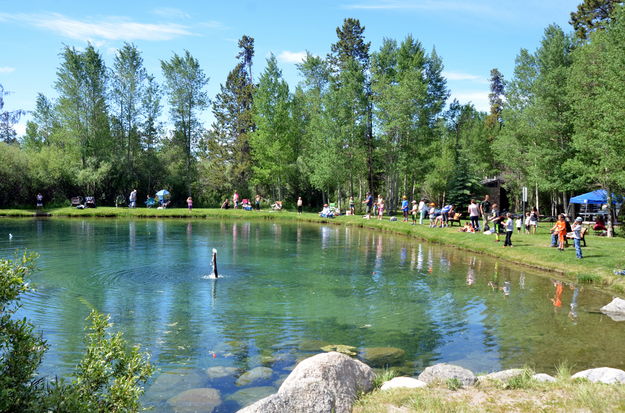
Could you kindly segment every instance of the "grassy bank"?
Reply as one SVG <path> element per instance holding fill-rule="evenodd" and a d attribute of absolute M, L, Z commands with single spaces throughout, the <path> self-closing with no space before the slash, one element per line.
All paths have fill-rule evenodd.
<path fill-rule="evenodd" d="M 362 397 L 353 409 L 353 413 L 414 412 L 443 413 L 483 412 L 496 413 L 519 412 L 523 413 L 546 412 L 625 412 L 625 387 L 621 384 L 609 385 L 589 382 L 585 380 L 574 380 L 564 377 L 558 377 L 555 383 L 543 383 L 532 380 L 517 380 L 506 384 L 493 382 L 472 387 L 457 389 L 453 386 L 443 383 L 418 389 L 399 389 L 384 391 L 377 390 Z"/>
<path fill-rule="evenodd" d="M 299 215 L 293 212 L 252 211 L 211 209 L 195 209 L 191 211 L 176 208 L 162 210 L 142 208 L 133 209 L 125 208 L 102 207 L 82 210 L 69 208 L 44 210 L 53 217 L 104 217 L 147 218 L 246 219 L 315 222 L 328 222 L 334 224 L 368 228 L 400 234 L 473 252 L 497 257 L 502 260 L 555 273 L 571 281 L 591 284 L 597 287 L 609 290 L 620 295 L 625 294 L 625 277 L 613 275 L 613 270 L 625 268 L 625 239 L 600 237 L 588 234 L 586 238 L 588 246 L 583 249 L 585 259 L 577 261 L 572 245 L 563 252 L 549 246 L 550 240 L 548 223 L 541 224 L 536 235 L 514 233 L 513 238 L 513 248 L 502 248 L 503 241 L 496 243 L 494 235 L 463 233 L 458 232 L 458 227 L 444 228 L 430 228 L 426 225 L 414 226 L 398 221 L 392 222 L 388 220 L 365 220 L 360 216 L 342 216 L 331 220 L 320 218 L 315 213 L 306 213 Z M 33 216 L 36 211 L 18 210 L 0 210 L 0 216 L 12 216 L 16 217 Z"/>

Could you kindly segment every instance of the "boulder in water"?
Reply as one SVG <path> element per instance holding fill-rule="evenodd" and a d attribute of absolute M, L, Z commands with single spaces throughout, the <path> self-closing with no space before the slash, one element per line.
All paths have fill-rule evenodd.
<path fill-rule="evenodd" d="M 615 297 L 610 303 L 602 307 L 601 307 L 600 311 L 607 315 L 615 321 L 625 321 L 625 300 Z"/>
<path fill-rule="evenodd" d="M 328 352 L 334 351 L 351 356 L 357 356 L 357 351 L 356 353 L 357 348 L 353 346 L 338 344 L 334 345 L 329 345 L 321 347 L 321 350 Z"/>
<path fill-rule="evenodd" d="M 258 367 L 246 372 L 239 377 L 236 382 L 236 386 L 245 386 L 258 381 L 263 380 L 269 379 L 273 374 L 273 369 L 266 367 Z"/>
<path fill-rule="evenodd" d="M 234 376 L 239 370 L 235 367 L 215 366 L 213 367 L 208 367 L 205 371 L 209 379 L 218 379 L 230 376 Z"/>
<path fill-rule="evenodd" d="M 361 354 L 362 359 L 369 365 L 373 367 L 382 367 L 399 364 L 402 362 L 405 356 L 405 352 L 403 349 L 391 347 L 374 347 L 372 348 L 364 348 Z"/>
<path fill-rule="evenodd" d="M 238 403 L 240 407 L 244 407 L 259 400 L 268 396 L 272 394 L 276 391 L 276 388 L 269 386 L 263 386 L 261 387 L 253 387 L 242 389 L 228 396 L 226 400 L 232 400 Z"/>
<path fill-rule="evenodd" d="M 167 402 L 177 413 L 209 413 L 213 412 L 215 408 L 221 404 L 221 397 L 218 390 L 211 388 L 193 388 L 185 391 L 169 399 Z"/>
<path fill-rule="evenodd" d="M 153 400 L 165 400 L 175 395 L 183 390 L 202 387 L 206 383 L 206 378 L 197 372 L 190 370 L 176 370 L 168 372 L 164 372 L 160 374 L 146 391 L 146 399 Z"/>

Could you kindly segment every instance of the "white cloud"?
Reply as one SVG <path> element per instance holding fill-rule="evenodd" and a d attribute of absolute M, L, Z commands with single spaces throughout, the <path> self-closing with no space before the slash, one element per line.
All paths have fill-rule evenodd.
<path fill-rule="evenodd" d="M 59 13 L 37 14 L 14 14 L 0 13 L 0 21 L 13 21 L 27 24 L 54 32 L 65 37 L 82 40 L 148 40 L 155 41 L 172 39 L 177 37 L 193 35 L 188 26 L 171 23 L 152 24 L 135 22 L 125 17 L 119 17 L 111 16 L 98 19 L 79 20 L 70 18 Z"/>
<path fill-rule="evenodd" d="M 300 63 L 306 58 L 307 54 L 305 51 L 294 52 L 288 51 L 284 50 L 286 51 L 283 51 L 277 56 L 278 60 L 284 63 Z"/>
<path fill-rule="evenodd" d="M 472 103 L 477 110 L 482 111 L 488 112 L 490 109 L 490 105 L 488 96 L 490 91 L 464 91 L 456 92 L 452 91 L 448 102 L 450 102 L 454 99 L 456 99 L 462 104 Z"/>
<path fill-rule="evenodd" d="M 489 4 L 478 4 L 477 2 L 459 1 L 422 0 L 366 0 L 362 3 L 356 3 L 343 6 L 344 8 L 349 9 L 378 10 L 415 10 L 468 12 L 472 13 L 487 14 L 495 14 L 496 10 Z"/>
<path fill-rule="evenodd" d="M 470 73 L 456 72 L 445 71 L 441 74 L 448 80 L 457 81 L 472 81 L 478 83 L 489 83 L 486 79 L 478 75 L 468 74 Z"/>
<path fill-rule="evenodd" d="M 13 67 L 0 67 L 0 73 L 10 73 L 16 70 L 15 69 L 14 67 Z"/>
<path fill-rule="evenodd" d="M 187 19 L 191 17 L 190 15 L 182 10 L 176 8 L 166 7 L 161 7 L 159 8 L 153 9 L 151 13 L 162 17 L 182 19 Z"/>
<path fill-rule="evenodd" d="M 26 132 L 26 124 L 21 122 L 14 125 L 13 128 L 16 132 L 18 137 L 24 136 Z"/>

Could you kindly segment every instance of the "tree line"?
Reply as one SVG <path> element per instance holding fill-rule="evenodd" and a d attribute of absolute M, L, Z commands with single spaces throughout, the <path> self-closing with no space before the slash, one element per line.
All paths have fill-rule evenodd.
<path fill-rule="evenodd" d="M 191 195 L 198 206 L 215 206 L 236 190 L 246 199 L 258 193 L 268 199 L 291 203 L 301 195 L 311 205 L 354 197 L 362 199 L 367 191 L 383 194 L 392 210 L 403 195 L 462 205 L 483 192 L 482 179 L 499 175 L 511 197 L 511 208 L 520 207 L 521 186 L 530 187 L 530 202 L 545 212 L 565 209 L 570 194 L 600 187 L 614 193 L 625 189 L 624 76 L 622 57 L 625 46 L 623 2 L 587 0 L 570 16 L 575 33 L 550 24 L 535 52 L 523 49 L 517 55 L 513 76 L 507 81 L 497 68 L 491 71 L 490 112 L 484 113 L 450 98 L 441 60 L 435 49 L 428 51 L 411 35 L 402 40 L 384 39 L 378 51 L 372 51 L 360 21 L 348 17 L 336 31 L 337 37 L 326 56 L 307 55 L 298 67 L 301 81 L 292 89 L 283 78 L 276 58 L 271 54 L 258 78 L 253 78 L 254 38 L 243 35 L 238 44 L 237 62 L 211 100 L 205 90 L 209 79 L 196 58 L 186 51 L 161 62 L 162 83 L 144 69 L 141 52 L 131 43 L 119 49 L 110 68 L 92 44 L 81 51 L 66 45 L 61 52 L 55 88 L 59 96 L 53 99 L 39 94 L 25 135 L 18 139 L 10 128 L 2 128 L 0 205 L 31 204 L 37 191 L 58 203 L 76 194 L 93 195 L 102 203 L 111 203 L 134 188 L 147 195 L 161 188 L 169 189 L 178 202 Z M 203 126 L 200 114 L 211 109 L 215 121 Z M 167 124 L 161 122 L 165 100 L 169 111 Z"/>

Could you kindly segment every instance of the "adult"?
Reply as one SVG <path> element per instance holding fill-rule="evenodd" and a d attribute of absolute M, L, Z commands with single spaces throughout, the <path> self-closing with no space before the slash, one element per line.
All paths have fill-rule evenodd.
<path fill-rule="evenodd" d="M 484 197 L 484 199 L 480 204 L 480 209 L 479 211 L 483 218 L 483 226 L 485 229 L 489 221 L 489 216 L 491 215 L 492 209 L 492 205 L 490 201 L 490 197 L 487 193 Z"/>
<path fill-rule="evenodd" d="M 424 219 L 428 209 L 427 205 L 426 200 L 422 198 L 419 203 L 417 209 L 419 212 L 419 224 L 422 225 L 423 223 L 423 219 Z"/>
<path fill-rule="evenodd" d="M 366 197 L 366 198 L 363 202 L 366 206 L 366 213 L 364 218 L 369 219 L 370 219 L 371 214 L 373 207 L 373 197 L 370 192 L 367 192 Z"/>
<path fill-rule="evenodd" d="M 297 213 L 301 215 L 302 213 L 303 205 L 303 201 L 301 197 L 302 196 L 299 196 L 297 202 Z"/>
<path fill-rule="evenodd" d="M 602 217 L 598 215 L 593 226 L 593 230 L 598 231 L 607 231 L 607 229 L 604 221 Z"/>
<path fill-rule="evenodd" d="M 229 209 L 230 207 L 230 202 L 228 198 L 227 197 L 223 203 L 222 202 L 221 209 Z"/>
<path fill-rule="evenodd" d="M 503 247 L 512 247 L 512 245 L 511 238 L 513 233 L 514 227 L 514 222 L 511 213 L 507 213 L 506 216 L 506 220 L 504 224 L 505 229 L 506 233 L 506 236 Z"/>
<path fill-rule="evenodd" d="M 441 209 L 441 214 L 442 220 L 441 227 L 447 227 L 448 225 L 449 214 L 453 212 L 453 204 L 448 204 Z"/>
<path fill-rule="evenodd" d="M 39 208 L 43 208 L 43 195 L 40 193 L 39 192 L 36 196 L 36 207 Z"/>
<path fill-rule="evenodd" d="M 531 234 L 535 234 L 537 229 L 539 217 L 539 215 L 538 211 L 536 207 L 533 207 L 530 213 L 530 217 L 529 221 L 530 231 Z"/>
<path fill-rule="evenodd" d="M 188 210 L 191 211 L 192 211 L 193 205 L 193 201 L 191 196 L 189 196 L 186 201 L 187 202 Z"/>
<path fill-rule="evenodd" d="M 239 204 L 239 195 L 237 191 L 235 190 L 232 197 L 233 204 L 234 204 L 233 208 L 236 209 L 238 208 Z"/>
<path fill-rule="evenodd" d="M 404 195 L 402 198 L 402 202 L 401 207 L 403 215 L 403 222 L 408 222 L 409 200 L 408 202 L 407 196 Z"/>
<path fill-rule="evenodd" d="M 137 194 L 137 190 L 135 189 L 132 190 L 129 196 L 129 207 L 131 208 L 135 208 L 136 206 Z"/>
<path fill-rule="evenodd" d="M 327 218 L 333 218 L 334 216 L 334 215 L 331 209 L 327 203 L 323 205 L 323 208 L 321 212 L 320 213 L 320 217 Z"/>
<path fill-rule="evenodd" d="M 468 211 L 470 218 L 471 224 L 475 232 L 480 230 L 479 226 L 479 222 L 480 212 L 481 207 L 477 205 L 476 201 L 472 198 L 468 207 Z"/>
<path fill-rule="evenodd" d="M 260 210 L 261 198 L 261 197 L 258 193 L 255 197 L 254 204 L 254 209 L 258 211 Z"/>
<path fill-rule="evenodd" d="M 353 196 L 350 196 L 349 201 L 350 216 L 351 215 L 355 215 L 355 202 Z"/>

